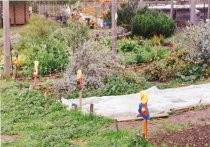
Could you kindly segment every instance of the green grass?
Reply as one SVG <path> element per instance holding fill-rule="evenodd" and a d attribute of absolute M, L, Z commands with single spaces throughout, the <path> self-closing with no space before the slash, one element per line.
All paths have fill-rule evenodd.
<path fill-rule="evenodd" d="M 1 116 L 1 135 L 19 135 L 18 139 L 10 142 L 6 142 L 2 143 L 2 146 L 71 146 L 108 146 L 139 146 L 140 144 L 144 146 L 148 146 L 147 142 L 139 137 L 137 137 L 129 132 L 123 131 L 116 132 L 105 128 L 112 123 L 112 120 L 106 118 L 81 114 L 79 111 L 69 111 L 56 100 L 53 95 L 47 96 L 49 97 L 44 97 L 43 94 L 38 91 L 34 90 L 28 91 L 28 83 L 23 83 L 12 81 L 0 80 Z M 20 91 L 20 84 L 24 87 Z"/>

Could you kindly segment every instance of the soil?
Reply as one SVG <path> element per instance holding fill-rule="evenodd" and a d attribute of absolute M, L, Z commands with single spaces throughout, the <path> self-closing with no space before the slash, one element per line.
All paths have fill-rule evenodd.
<path fill-rule="evenodd" d="M 194 146 L 201 147 L 210 146 L 210 107 L 206 107 L 208 108 L 203 108 L 200 111 L 201 107 L 190 111 L 185 112 L 181 112 L 178 114 L 174 113 L 176 114 L 171 115 L 167 118 L 152 119 L 152 120 L 148 122 L 149 139 L 147 140 L 155 146 L 190 146 L 188 147 Z M 143 126 L 143 121 L 133 121 L 131 122 L 118 122 L 118 126 L 119 130 L 128 130 L 133 132 L 137 132 L 137 134 L 142 134 Z M 112 125 L 107 127 L 107 128 L 116 130 L 116 124 L 112 124 Z"/>
<path fill-rule="evenodd" d="M 19 138 L 19 136 L 17 135 L 1 135 L 1 143 L 8 142 L 9 141 L 13 141 Z"/>
<path fill-rule="evenodd" d="M 206 125 L 202 126 L 198 125 L 200 126 L 195 126 L 191 128 L 176 132 L 170 132 L 165 134 L 161 134 L 153 138 L 150 138 L 150 142 L 156 146 L 171 146 L 171 147 L 175 146 L 179 146 L 200 147 L 209 147 L 210 145 L 210 125 Z"/>

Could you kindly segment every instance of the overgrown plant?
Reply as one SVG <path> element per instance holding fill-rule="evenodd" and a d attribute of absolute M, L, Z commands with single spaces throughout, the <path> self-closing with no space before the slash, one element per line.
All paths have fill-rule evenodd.
<path fill-rule="evenodd" d="M 116 64 L 113 60 L 111 51 L 104 46 L 99 43 L 98 42 L 90 40 L 86 42 L 81 46 L 79 48 L 72 58 L 71 62 L 66 71 L 64 74 L 64 78 L 63 81 L 59 81 L 61 82 L 59 87 L 62 86 L 68 86 L 70 91 L 74 91 L 76 88 L 76 74 L 77 70 L 81 69 L 83 74 L 84 84 L 83 82 L 84 88 L 84 89 L 91 88 L 98 88 L 103 86 L 103 80 L 109 75 L 115 71 Z"/>
<path fill-rule="evenodd" d="M 179 41 L 181 46 L 185 48 L 185 49 L 189 51 L 188 61 L 189 61 L 195 64 L 206 64 L 210 65 L 210 22 L 205 23 L 207 24 L 202 23 L 199 25 L 187 27 L 185 31 L 184 32 L 183 36 Z"/>
<path fill-rule="evenodd" d="M 62 28 L 54 21 L 38 15 L 33 15 L 30 19 L 29 23 L 23 31 L 19 44 L 15 48 L 15 50 L 19 50 L 20 55 L 24 55 L 26 58 L 21 68 L 24 74 L 31 75 L 34 60 L 38 60 L 40 64 L 39 69 L 39 75 L 46 75 L 52 73 L 59 72 L 65 70 L 71 56 L 76 50 L 88 37 L 88 31 L 87 27 L 83 24 L 76 22 L 68 22 L 67 27 Z"/>

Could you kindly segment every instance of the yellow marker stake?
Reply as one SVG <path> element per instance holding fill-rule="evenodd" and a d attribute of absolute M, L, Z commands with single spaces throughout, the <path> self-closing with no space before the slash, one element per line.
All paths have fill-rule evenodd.
<path fill-rule="evenodd" d="M 38 75 L 38 71 L 39 61 L 34 61 L 34 69 L 33 73 L 34 79 L 34 86 L 36 86 L 36 83 Z"/>
<path fill-rule="evenodd" d="M 140 97 L 142 105 L 147 105 L 148 100 L 149 96 L 148 95 L 145 91 L 141 91 L 140 93 Z M 143 135 L 144 139 L 148 139 L 148 123 L 147 119 L 144 118 L 144 134 Z M 145 113 L 147 110 L 146 111 L 145 107 L 142 107 L 141 111 L 144 115 L 144 113 L 148 115 L 147 113 L 149 112 Z"/>
<path fill-rule="evenodd" d="M 79 96 L 80 102 L 80 108 L 82 108 L 82 77 L 83 79 L 82 71 L 80 70 L 77 71 L 77 76 L 78 88 L 80 88 Z"/>

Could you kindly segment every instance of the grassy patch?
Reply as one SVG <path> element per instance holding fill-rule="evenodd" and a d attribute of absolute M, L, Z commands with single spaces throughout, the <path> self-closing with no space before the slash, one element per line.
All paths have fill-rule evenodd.
<path fill-rule="evenodd" d="M 163 124 L 164 128 L 168 131 L 181 131 L 192 126 L 191 122 L 184 123 L 180 124 L 175 124 L 167 122 L 166 122 L 164 123 Z"/>
<path fill-rule="evenodd" d="M 1 96 L 1 134 L 8 135 L 18 135 L 19 137 L 17 140 L 3 143 L 2 146 L 69 146 L 73 145 L 80 146 L 92 145 L 105 146 L 115 145 L 116 146 L 132 146 L 136 144 L 141 144 L 146 145 L 148 143 L 141 139 L 135 140 L 135 137 L 131 133 L 127 132 L 116 132 L 106 129 L 105 130 L 105 126 L 111 124 L 112 120 L 106 118 L 81 114 L 79 111 L 69 111 L 63 106 L 55 100 L 53 95 L 46 97 L 44 96 L 38 91 L 33 90 L 29 91 L 27 87 L 20 90 L 21 83 L 12 81 L 1 80 L 0 90 Z"/>

